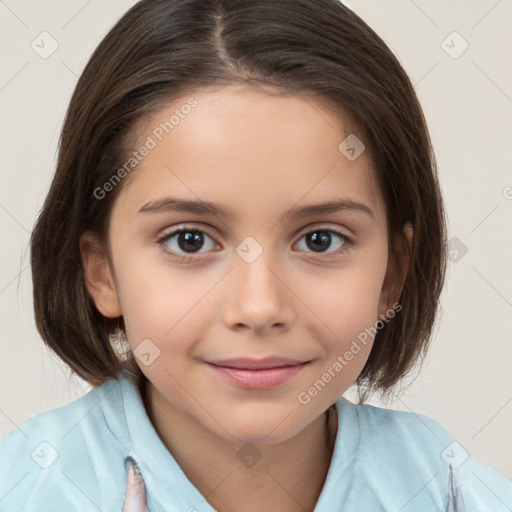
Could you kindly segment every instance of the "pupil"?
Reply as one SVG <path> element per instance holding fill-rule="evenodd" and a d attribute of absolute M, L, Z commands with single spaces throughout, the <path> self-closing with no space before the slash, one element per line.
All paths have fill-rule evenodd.
<path fill-rule="evenodd" d="M 310 248 L 317 252 L 321 252 L 322 249 L 327 249 L 330 244 L 330 235 L 325 234 L 324 232 L 319 232 L 322 234 L 313 233 L 308 236 L 309 240 L 314 243 Z"/>
<path fill-rule="evenodd" d="M 192 252 L 196 249 L 200 249 L 203 242 L 201 233 L 195 232 L 183 232 L 179 234 L 178 243 L 181 249 L 187 252 Z"/>

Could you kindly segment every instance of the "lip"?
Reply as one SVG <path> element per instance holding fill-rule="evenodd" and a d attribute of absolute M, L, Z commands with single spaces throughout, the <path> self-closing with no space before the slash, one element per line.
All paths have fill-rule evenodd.
<path fill-rule="evenodd" d="M 210 364 L 230 368 L 239 369 L 260 370 L 288 366 L 294 366 L 309 362 L 307 361 L 287 358 L 271 357 L 262 359 L 244 358 L 238 358 L 222 360 L 206 361 Z"/>
<path fill-rule="evenodd" d="M 264 360 L 236 359 L 225 361 L 207 362 L 208 367 L 212 369 L 217 376 L 239 387 L 246 389 L 269 389 L 274 388 L 290 380 L 302 370 L 311 361 L 299 362 L 288 359 L 269 358 Z"/>

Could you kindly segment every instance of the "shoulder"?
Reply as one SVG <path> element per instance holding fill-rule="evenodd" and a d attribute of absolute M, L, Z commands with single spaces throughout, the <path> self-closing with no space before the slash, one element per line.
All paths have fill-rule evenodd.
<path fill-rule="evenodd" d="M 487 463 L 471 454 L 441 425 L 435 420 L 423 414 L 410 411 L 393 410 L 366 404 L 351 404 L 359 423 L 361 434 L 361 448 L 358 458 L 362 468 L 372 467 L 373 474 L 379 474 L 381 481 L 386 481 L 388 488 L 397 489 L 399 482 L 407 482 L 410 489 L 417 489 L 417 493 L 410 505 L 420 500 L 423 494 L 427 503 L 445 506 L 450 511 L 449 504 L 456 510 L 466 511 L 479 510 L 512 511 L 512 481 Z"/>
<path fill-rule="evenodd" d="M 122 400 L 119 380 L 111 380 L 96 388 L 68 404 L 37 414 L 21 425 L 16 427 L 0 440 L 0 510 L 31 510 L 31 506 L 39 511 L 52 509 L 50 505 L 65 507 L 74 507 L 73 510 L 81 510 L 84 504 L 84 496 L 93 496 L 97 494 L 99 461 L 100 457 L 106 459 L 117 456 L 116 444 L 120 443 L 112 433 L 104 415 L 122 416 Z M 44 508 L 47 503 L 49 508 Z"/>
<path fill-rule="evenodd" d="M 354 405 L 363 433 L 368 440 L 378 443 L 385 450 L 394 450 L 398 447 L 404 448 L 413 445 L 416 451 L 430 452 L 434 448 L 444 450 L 453 440 L 453 436 L 435 420 L 423 414 L 411 411 L 394 410 L 367 404 Z"/>
<path fill-rule="evenodd" d="M 79 431 L 87 428 L 88 424 L 94 423 L 96 418 L 101 412 L 100 404 L 107 407 L 119 399 L 120 390 L 118 381 L 111 380 L 98 387 L 91 390 L 82 396 L 67 404 L 37 414 L 21 425 L 14 428 L 0 440 L 0 454 L 7 455 L 17 448 L 31 446 L 33 441 L 41 438 L 61 440 L 73 434 L 75 430 Z"/>

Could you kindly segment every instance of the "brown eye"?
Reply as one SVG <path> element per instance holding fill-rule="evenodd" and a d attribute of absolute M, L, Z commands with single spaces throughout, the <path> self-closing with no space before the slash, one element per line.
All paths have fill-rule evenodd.
<path fill-rule="evenodd" d="M 301 239 L 305 239 L 305 242 L 302 246 L 301 250 L 322 254 L 340 253 L 346 251 L 351 241 L 344 235 L 335 230 L 327 229 L 317 229 L 304 234 Z"/>
<path fill-rule="evenodd" d="M 163 250 L 173 256 L 180 258 L 186 255 L 192 255 L 201 254 L 216 247 L 216 245 L 211 237 L 203 231 L 196 228 L 191 228 L 183 227 L 162 236 L 158 241 L 159 244 L 163 246 Z M 206 246 L 206 250 L 201 252 L 200 251 Z"/>

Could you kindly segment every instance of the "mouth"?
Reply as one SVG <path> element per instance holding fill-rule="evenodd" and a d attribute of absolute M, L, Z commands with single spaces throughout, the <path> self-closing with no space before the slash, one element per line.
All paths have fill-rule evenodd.
<path fill-rule="evenodd" d="M 238 359 L 210 362 L 206 362 L 207 366 L 213 371 L 215 375 L 239 387 L 246 389 L 267 389 L 274 388 L 285 383 L 301 372 L 304 367 L 308 365 L 311 361 L 304 362 L 287 359 L 270 358 L 264 360 Z"/>

